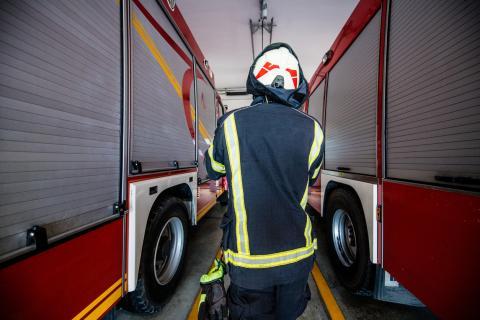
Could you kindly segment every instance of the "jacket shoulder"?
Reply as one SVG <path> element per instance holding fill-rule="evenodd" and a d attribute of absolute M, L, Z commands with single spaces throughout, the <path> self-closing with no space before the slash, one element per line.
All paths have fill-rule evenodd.
<path fill-rule="evenodd" d="M 309 115 L 308 114 L 293 108 L 290 109 L 295 112 L 299 115 L 299 116 L 308 121 L 312 121 L 314 125 L 316 122 L 320 127 L 321 129 L 322 127 L 322 126 L 319 121 L 315 118 Z"/>
<path fill-rule="evenodd" d="M 221 116 L 217 121 L 217 127 L 221 127 L 227 118 L 232 115 L 238 112 L 249 108 L 251 106 L 247 106 L 245 107 L 239 108 L 228 112 Z"/>

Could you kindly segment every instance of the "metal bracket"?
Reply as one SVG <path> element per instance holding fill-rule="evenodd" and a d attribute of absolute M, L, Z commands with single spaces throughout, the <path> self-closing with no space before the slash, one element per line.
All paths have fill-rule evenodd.
<path fill-rule="evenodd" d="M 256 23 L 254 23 L 251 18 L 249 21 L 251 36 L 251 41 L 253 61 L 255 59 L 254 38 L 254 34 L 259 30 L 261 30 L 261 45 L 262 47 L 260 51 L 264 49 L 264 29 L 269 35 L 269 44 L 273 43 L 272 42 L 272 37 L 273 29 L 276 25 L 272 16 L 270 22 L 267 21 L 267 0 L 259 0 L 260 8 L 260 17 Z"/>
<path fill-rule="evenodd" d="M 123 216 L 125 213 L 127 209 L 126 206 L 126 201 L 122 201 L 121 203 L 117 202 L 113 204 L 113 214 L 120 214 L 120 216 Z"/>
<path fill-rule="evenodd" d="M 37 225 L 36 225 L 31 228 L 27 230 L 27 234 L 26 245 L 28 246 L 32 245 L 36 245 L 36 250 L 43 250 L 47 248 L 48 244 L 47 233 L 45 228 Z"/>
<path fill-rule="evenodd" d="M 130 172 L 133 174 L 138 174 L 142 173 L 142 165 L 140 161 L 131 161 L 130 164 Z"/>

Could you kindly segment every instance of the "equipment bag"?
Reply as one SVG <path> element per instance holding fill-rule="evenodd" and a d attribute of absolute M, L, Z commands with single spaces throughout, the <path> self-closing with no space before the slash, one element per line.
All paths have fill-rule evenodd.
<path fill-rule="evenodd" d="M 226 267 L 224 263 L 219 259 L 215 259 L 214 265 L 207 274 L 202 275 L 200 280 L 201 288 L 201 293 L 198 312 L 198 320 L 228 320 L 228 312 L 226 294 L 224 283 L 224 278 Z"/>

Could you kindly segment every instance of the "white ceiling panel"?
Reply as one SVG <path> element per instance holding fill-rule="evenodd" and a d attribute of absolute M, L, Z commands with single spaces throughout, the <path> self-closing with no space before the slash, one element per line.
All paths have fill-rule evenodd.
<path fill-rule="evenodd" d="M 252 60 L 252 53 L 249 20 L 258 21 L 260 12 L 258 0 L 177 0 L 177 4 L 190 27 L 196 39 L 209 62 L 214 73 L 217 88 L 240 88 L 245 87 L 246 76 Z M 279 0 L 268 0 L 268 21 L 272 16 L 277 26 L 273 30 L 272 42 L 285 42 L 292 46 L 298 56 L 306 77 L 308 81 L 319 64 L 324 53 L 328 50 L 359 0 L 301 0 L 297 1 Z M 255 54 L 259 54 L 261 34 L 259 30 L 255 36 Z M 269 35 L 264 31 L 264 44 L 268 45 Z"/>

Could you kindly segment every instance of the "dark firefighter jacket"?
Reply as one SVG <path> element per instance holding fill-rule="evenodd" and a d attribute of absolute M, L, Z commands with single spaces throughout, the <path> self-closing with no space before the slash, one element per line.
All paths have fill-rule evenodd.
<path fill-rule="evenodd" d="M 223 223 L 224 233 L 223 248 L 226 261 L 229 265 L 231 279 L 238 286 L 255 289 L 291 282 L 308 274 L 311 270 L 316 242 L 313 237 L 311 219 L 305 211 L 308 194 L 308 187 L 314 183 L 319 173 L 323 157 L 323 134 L 320 124 L 315 119 L 296 109 L 303 103 L 307 95 L 307 85 L 302 73 L 299 87 L 291 92 L 272 91 L 269 86 L 264 86 L 252 76 L 252 66 L 247 83 L 248 90 L 256 97 L 251 106 L 236 110 L 223 116 L 219 121 L 213 143 L 207 151 L 206 164 L 209 177 L 215 180 L 227 175 L 229 194 L 229 207 Z"/>

